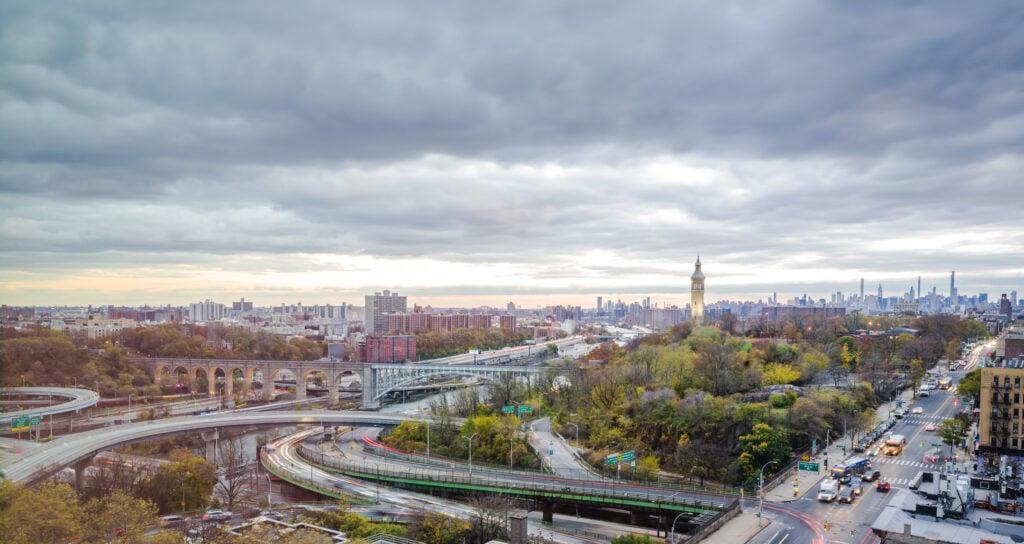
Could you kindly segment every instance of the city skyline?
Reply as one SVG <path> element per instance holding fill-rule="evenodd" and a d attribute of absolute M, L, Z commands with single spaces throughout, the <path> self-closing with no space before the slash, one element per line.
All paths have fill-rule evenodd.
<path fill-rule="evenodd" d="M 879 5 L 794 1 L 769 4 L 587 3 L 582 10 L 540 2 L 498 6 L 400 5 L 339 6 L 301 1 L 284 12 L 274 3 L 80 4 L 73 7 L 11 1 L 0 19 L 0 132 L 8 136 L 0 151 L 0 303 L 11 305 L 182 305 L 204 300 L 359 305 L 365 295 L 388 289 L 407 295 L 411 303 L 438 307 L 592 305 L 596 296 L 629 302 L 648 296 L 660 307 L 689 304 L 689 276 L 699 254 L 707 277 L 706 302 L 849 294 L 882 286 L 888 297 L 918 288 L 947 295 L 953 269 L 960 294 L 1024 292 L 1024 222 L 1020 218 L 1024 99 L 1018 3 Z"/>

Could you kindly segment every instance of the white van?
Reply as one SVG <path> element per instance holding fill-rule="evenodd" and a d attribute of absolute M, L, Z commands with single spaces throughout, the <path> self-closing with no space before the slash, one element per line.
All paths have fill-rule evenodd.
<path fill-rule="evenodd" d="M 841 485 L 839 481 L 828 478 L 821 482 L 817 498 L 819 501 L 828 502 L 832 502 L 837 498 L 840 486 Z"/>
<path fill-rule="evenodd" d="M 918 396 L 923 397 L 929 397 L 930 395 L 930 386 L 926 384 L 922 384 L 920 388 L 918 394 Z"/>

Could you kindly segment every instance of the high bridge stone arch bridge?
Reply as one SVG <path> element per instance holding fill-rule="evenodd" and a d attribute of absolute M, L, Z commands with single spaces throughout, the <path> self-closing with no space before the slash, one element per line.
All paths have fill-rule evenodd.
<path fill-rule="evenodd" d="M 257 373 L 267 385 L 277 382 L 287 372 L 296 378 L 296 400 L 307 399 L 306 383 L 312 376 L 320 376 L 328 391 L 331 403 L 336 404 L 339 399 L 339 384 L 347 383 L 362 390 L 362 408 L 375 409 L 379 407 L 381 399 L 392 392 L 423 384 L 440 377 L 470 376 L 489 381 L 499 381 L 505 377 L 520 378 L 535 384 L 545 368 L 494 365 L 404 364 L 391 364 L 331 361 L 327 360 L 301 361 L 212 359 L 135 357 L 131 359 L 149 371 L 157 383 L 180 385 L 189 392 L 205 388 L 208 395 L 233 394 L 237 385 L 248 391 L 252 391 Z M 187 380 L 175 381 L 186 375 Z"/>

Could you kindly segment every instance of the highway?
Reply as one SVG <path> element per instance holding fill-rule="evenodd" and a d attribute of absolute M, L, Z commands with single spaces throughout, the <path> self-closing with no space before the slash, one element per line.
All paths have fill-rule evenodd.
<path fill-rule="evenodd" d="M 59 404 L 11 412 L 0 413 L 0 424 L 9 429 L 13 418 L 23 416 L 49 416 L 79 411 L 96 405 L 100 399 L 99 395 L 94 391 L 86 389 L 59 387 L 13 387 L 0 390 L 0 394 L 5 400 L 13 396 L 66 398 L 71 400 Z"/>
<path fill-rule="evenodd" d="M 372 426 L 400 424 L 406 417 L 363 412 L 351 412 L 319 410 L 315 411 L 263 412 L 232 412 L 212 413 L 201 416 L 184 416 L 108 427 L 103 429 L 63 436 L 13 458 L 5 459 L 0 465 L 0 469 L 8 479 L 18 482 L 32 482 L 76 463 L 90 458 L 99 452 L 129 444 L 184 433 L 193 433 L 217 429 L 246 429 L 279 427 L 309 424 L 319 425 Z"/>

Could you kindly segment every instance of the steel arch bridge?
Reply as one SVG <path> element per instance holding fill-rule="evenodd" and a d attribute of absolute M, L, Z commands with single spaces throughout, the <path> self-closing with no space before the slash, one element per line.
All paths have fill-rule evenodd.
<path fill-rule="evenodd" d="M 469 376 L 495 382 L 500 376 L 510 376 L 524 379 L 535 385 L 543 370 L 549 369 L 535 367 L 456 365 L 403 364 L 373 364 L 364 369 L 363 394 L 363 409 L 374 409 L 378 407 L 380 399 L 389 393 L 434 377 L 443 376 Z"/>

